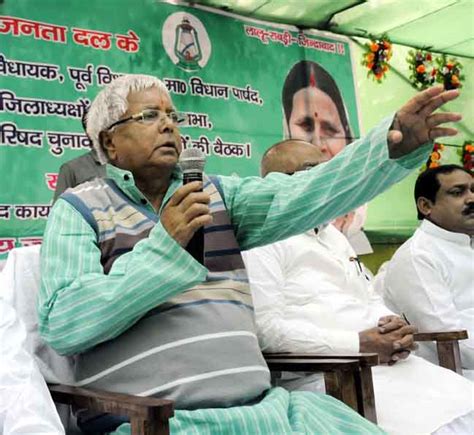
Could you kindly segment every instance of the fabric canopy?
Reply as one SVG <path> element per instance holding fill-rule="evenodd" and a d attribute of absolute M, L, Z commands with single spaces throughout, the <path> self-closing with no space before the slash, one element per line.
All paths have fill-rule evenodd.
<path fill-rule="evenodd" d="M 365 37 L 386 33 L 394 43 L 420 48 L 428 48 L 432 51 L 470 58 L 474 58 L 474 0 L 468 0 L 346 0 L 198 0 L 193 3 L 214 7 L 268 21 L 285 23 L 305 27 L 315 28 L 348 35 Z"/>

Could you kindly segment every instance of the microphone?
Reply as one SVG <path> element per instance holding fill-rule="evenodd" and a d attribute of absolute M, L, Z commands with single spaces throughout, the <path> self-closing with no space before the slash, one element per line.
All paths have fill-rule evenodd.
<path fill-rule="evenodd" d="M 190 148 L 182 151 L 179 158 L 179 165 L 183 172 L 183 185 L 187 184 L 194 181 L 203 181 L 203 171 L 205 164 L 205 155 L 199 148 Z M 196 231 L 186 247 L 186 249 L 200 264 L 204 265 L 204 233 L 202 227 Z"/>
<path fill-rule="evenodd" d="M 190 148 L 182 151 L 179 158 L 179 164 L 183 172 L 183 183 L 184 185 L 194 181 L 203 181 L 202 175 L 205 164 L 205 155 L 200 149 L 196 148 Z"/>

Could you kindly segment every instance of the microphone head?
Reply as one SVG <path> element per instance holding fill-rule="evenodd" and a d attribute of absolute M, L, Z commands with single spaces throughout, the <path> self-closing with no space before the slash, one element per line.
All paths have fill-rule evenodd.
<path fill-rule="evenodd" d="M 205 165 L 205 154 L 198 148 L 189 148 L 183 150 L 180 155 L 179 160 L 179 164 L 183 172 L 183 173 L 196 172 L 202 173 Z"/>

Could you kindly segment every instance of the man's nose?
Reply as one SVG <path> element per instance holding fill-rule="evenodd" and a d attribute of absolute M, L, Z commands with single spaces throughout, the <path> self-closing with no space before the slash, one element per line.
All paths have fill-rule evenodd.
<path fill-rule="evenodd" d="M 469 191 L 468 189 L 468 194 L 466 196 L 466 203 L 469 204 L 474 204 L 474 192 L 471 188 Z"/>
<path fill-rule="evenodd" d="M 177 127 L 176 126 L 172 119 L 166 113 L 160 120 L 158 126 L 159 124 L 159 131 L 161 134 L 168 133 L 173 133 Z"/>

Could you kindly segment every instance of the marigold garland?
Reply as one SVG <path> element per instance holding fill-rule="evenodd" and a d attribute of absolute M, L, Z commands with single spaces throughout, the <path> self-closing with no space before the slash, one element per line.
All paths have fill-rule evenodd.
<path fill-rule="evenodd" d="M 445 148 L 444 144 L 435 142 L 431 153 L 425 165 L 423 165 L 420 171 L 422 172 L 423 171 L 430 168 L 434 168 L 440 166 L 441 154 L 444 150 Z"/>
<path fill-rule="evenodd" d="M 461 71 L 463 67 L 461 63 L 455 58 L 450 58 L 448 59 L 446 55 L 442 55 L 436 59 L 438 66 L 436 78 L 436 81 L 443 84 L 446 90 L 459 88 L 462 87 L 462 81 L 464 80 L 464 76 L 462 75 Z"/>
<path fill-rule="evenodd" d="M 467 141 L 463 143 L 461 159 L 463 167 L 466 169 L 471 171 L 474 170 L 474 141 Z"/>
<path fill-rule="evenodd" d="M 443 83 L 445 89 L 455 89 L 461 87 L 464 77 L 461 73 L 463 66 L 457 59 L 453 58 L 448 59 L 446 55 L 439 56 L 435 59 L 431 52 L 420 50 L 415 51 L 410 50 L 408 54 L 407 61 L 410 72 L 410 80 L 413 86 L 417 89 L 422 90 L 431 86 L 436 82 Z"/>
<path fill-rule="evenodd" d="M 371 37 L 370 44 L 369 42 L 365 44 L 366 49 L 363 55 L 362 65 L 368 69 L 367 77 L 372 76 L 373 79 L 379 83 L 381 83 L 390 67 L 388 63 L 392 56 L 392 46 L 390 40 L 386 35 L 383 35 L 379 38 Z"/>
<path fill-rule="evenodd" d="M 423 90 L 433 85 L 435 81 L 438 70 L 433 66 L 433 55 L 429 52 L 421 50 L 416 51 L 410 50 L 408 54 L 407 61 L 409 66 L 410 74 L 409 78 L 412 84 L 416 89 Z"/>

